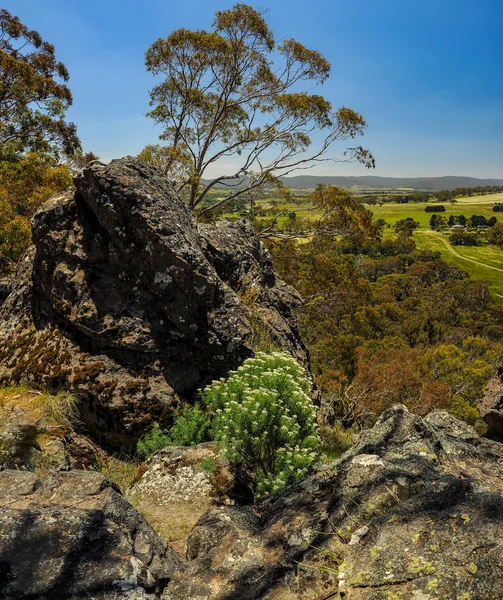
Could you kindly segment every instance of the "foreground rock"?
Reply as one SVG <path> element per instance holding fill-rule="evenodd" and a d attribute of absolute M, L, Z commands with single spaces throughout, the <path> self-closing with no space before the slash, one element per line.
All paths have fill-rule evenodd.
<path fill-rule="evenodd" d="M 163 600 L 253 600 L 257 599 L 280 600 L 341 598 L 359 600 L 397 599 L 432 600 L 477 600 L 503 598 L 503 445 L 478 437 L 473 429 L 444 412 L 436 412 L 423 419 L 411 414 L 402 406 L 384 413 L 374 428 L 363 435 L 360 443 L 337 462 L 321 468 L 312 476 L 257 507 L 217 507 L 204 514 L 188 539 L 188 564 L 175 574 L 162 596 Z"/>
<path fill-rule="evenodd" d="M 177 554 L 158 537 L 140 514 L 120 494 L 116 485 L 97 473 L 80 471 L 59 472 L 41 482 L 34 473 L 15 471 L 2 471 L 0 477 L 0 598 L 47 599 L 93 598 L 97 600 L 156 599 L 180 563 Z"/>
<path fill-rule="evenodd" d="M 168 447 L 156 453 L 141 468 L 142 476 L 127 492 L 128 497 L 147 519 L 157 532 L 173 546 L 181 555 L 185 555 L 187 538 L 194 525 L 209 508 L 216 504 L 234 505 L 236 499 L 241 502 L 251 500 L 251 493 L 239 485 L 227 462 L 222 457 L 218 446 L 214 443 L 206 443 L 193 447 Z"/>
<path fill-rule="evenodd" d="M 241 224 L 205 227 L 199 233 L 194 219 L 172 187 L 154 169 L 135 159 L 127 158 L 105 165 L 95 162 L 75 181 L 77 188 L 50 199 L 33 218 L 33 248 L 27 254 L 16 276 L 11 293 L 0 309 L 0 382 L 9 384 L 27 380 L 40 385 L 71 390 L 81 398 L 80 417 L 90 434 L 109 447 L 133 447 L 139 435 L 155 421 L 168 424 L 175 409 L 205 384 L 235 368 L 252 352 L 254 323 L 269 340 L 306 362 L 306 353 L 298 333 L 292 310 L 301 301 L 295 292 L 276 277 L 266 250 L 262 248 L 252 229 Z"/>
<path fill-rule="evenodd" d="M 486 423 L 488 427 L 488 435 L 503 442 L 503 366 L 498 369 L 495 376 L 489 381 L 483 397 L 478 405 L 479 412 Z"/>

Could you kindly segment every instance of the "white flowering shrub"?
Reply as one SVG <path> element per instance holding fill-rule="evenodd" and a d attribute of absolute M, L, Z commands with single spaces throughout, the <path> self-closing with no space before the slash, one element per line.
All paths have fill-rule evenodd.
<path fill-rule="evenodd" d="M 303 368 L 287 353 L 274 352 L 270 354 L 260 353 L 245 361 L 243 365 L 229 374 L 228 378 L 216 381 L 206 387 L 202 395 L 203 401 L 213 415 L 212 437 L 222 442 L 231 461 L 243 463 L 254 472 L 256 482 L 256 495 L 260 496 L 277 491 L 294 480 L 304 476 L 317 457 L 320 441 L 317 429 L 316 412 L 309 395 L 310 383 Z"/>

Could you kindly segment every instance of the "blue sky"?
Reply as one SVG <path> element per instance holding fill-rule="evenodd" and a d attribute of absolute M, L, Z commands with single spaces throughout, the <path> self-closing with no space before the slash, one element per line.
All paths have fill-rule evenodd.
<path fill-rule="evenodd" d="M 331 78 L 318 90 L 336 106 L 346 105 L 364 114 L 369 129 L 361 143 L 374 153 L 377 163 L 374 175 L 401 176 L 465 175 L 503 178 L 503 0 L 312 0 L 308 3 L 291 0 L 262 0 L 253 7 L 268 10 L 267 19 L 277 38 L 294 37 L 303 44 L 321 52 L 332 64 Z M 235 1 L 181 0 L 84 0 L 4 0 L 3 6 L 56 46 L 57 57 L 66 64 L 70 72 L 74 104 L 67 116 L 77 124 L 85 150 L 92 150 L 105 160 L 129 154 L 137 154 L 147 143 L 156 143 L 159 130 L 144 116 L 148 109 L 149 92 L 154 80 L 144 67 L 144 51 L 159 37 L 166 37 L 171 31 L 182 27 L 193 29 L 210 28 L 214 12 L 231 7 Z M 360 165 L 330 164 L 311 172 L 320 174 L 355 175 L 370 173 Z M 338 146 L 333 153 L 339 153 L 345 148 Z"/>

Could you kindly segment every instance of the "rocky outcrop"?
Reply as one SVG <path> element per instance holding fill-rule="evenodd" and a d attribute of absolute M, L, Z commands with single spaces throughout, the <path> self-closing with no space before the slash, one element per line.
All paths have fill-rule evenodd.
<path fill-rule="evenodd" d="M 33 246 L 20 265 L 11 293 L 0 309 L 0 383 L 14 383 L 27 380 L 37 385 L 69 389 L 80 397 L 80 418 L 92 436 L 108 447 L 133 447 L 141 433 L 155 421 L 168 425 L 175 409 L 209 381 L 224 375 L 253 353 L 253 321 L 257 319 L 272 341 L 306 362 L 306 352 L 298 334 L 292 310 L 300 302 L 297 294 L 276 277 L 266 250 L 260 244 L 252 229 L 243 224 L 206 226 L 198 230 L 194 219 L 172 187 L 152 167 L 129 157 L 106 165 L 95 162 L 75 181 L 77 187 L 51 199 L 37 213 L 33 220 Z"/>
<path fill-rule="evenodd" d="M 17 471 L 2 471 L 0 477 L 0 598 L 53 600 L 76 598 L 93 598 L 97 600 L 156 599 L 180 563 L 179 556 L 158 537 L 140 514 L 121 495 L 116 485 L 97 473 L 80 471 L 58 472 L 42 481 L 33 473 Z"/>
<path fill-rule="evenodd" d="M 503 542 L 501 538 L 503 515 L 503 445 L 479 437 L 472 428 L 443 412 L 436 412 L 423 419 L 410 413 L 403 407 L 396 407 L 384 413 L 373 429 L 364 433 L 358 445 L 336 462 L 320 468 L 310 477 L 255 507 L 214 507 L 201 518 L 189 537 L 187 554 L 189 562 L 175 574 L 162 596 L 163 600 L 280 600 L 340 598 L 359 600 L 398 599 L 431 600 L 488 599 L 503 597 Z"/>
<path fill-rule="evenodd" d="M 310 476 L 257 505 L 241 506 L 215 503 L 201 516 L 188 537 L 184 561 L 152 529 L 119 492 L 117 486 L 97 473 L 80 471 L 54 472 L 43 481 L 31 472 L 0 471 L 0 598 L 51 599 L 95 598 L 101 600 L 148 598 L 152 600 L 315 600 L 334 598 L 349 600 L 479 600 L 503 598 L 503 543 L 501 535 L 503 518 L 503 445 L 478 436 L 472 428 L 440 410 L 420 419 L 399 405 L 383 414 L 373 429 L 363 433 L 359 444 L 335 462 L 317 467 Z M 215 447 L 204 445 L 190 449 L 167 449 L 151 459 L 136 490 L 162 503 L 164 526 L 180 527 L 180 513 L 172 506 L 185 504 L 184 517 L 198 511 L 196 485 L 208 503 L 217 500 L 208 459 L 219 461 Z"/>
<path fill-rule="evenodd" d="M 503 442 L 503 366 L 498 369 L 495 376 L 489 382 L 487 386 L 483 397 L 478 404 L 478 408 L 481 415 L 488 427 L 487 435 Z"/>

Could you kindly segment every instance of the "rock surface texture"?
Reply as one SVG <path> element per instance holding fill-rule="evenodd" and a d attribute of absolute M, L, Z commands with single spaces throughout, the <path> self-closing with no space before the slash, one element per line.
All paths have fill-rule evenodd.
<path fill-rule="evenodd" d="M 172 187 L 150 166 L 128 157 L 105 165 L 95 162 L 75 180 L 76 187 L 48 201 L 37 213 L 32 222 L 34 247 L 27 253 L 0 311 L 0 383 L 10 383 L 28 380 L 36 384 L 73 390 L 81 399 L 81 420 L 93 437 L 109 447 L 132 446 L 152 421 L 169 422 L 175 409 L 206 383 L 238 366 L 252 352 L 253 334 L 250 322 L 258 319 L 275 343 L 307 363 L 306 353 L 297 330 L 293 310 L 300 302 L 298 295 L 275 276 L 269 256 L 250 227 L 243 224 L 206 226 L 199 232 L 194 219 Z"/>
<path fill-rule="evenodd" d="M 237 487 L 234 475 L 227 462 L 220 455 L 218 447 L 210 442 L 191 447 L 168 447 L 156 453 L 141 467 L 142 477 L 127 491 L 127 495 L 159 534 L 169 541 L 176 550 L 185 555 L 187 537 L 199 518 L 214 504 L 234 504 L 234 497 L 241 492 Z"/>
<path fill-rule="evenodd" d="M 189 536 L 186 565 L 176 573 L 164 591 L 162 600 L 295 600 L 339 598 L 359 600 L 426 600 L 495 599 L 503 597 L 503 446 L 496 442 L 479 438 L 473 429 L 444 412 L 436 412 L 423 419 L 411 414 L 403 407 L 396 407 L 384 413 L 375 427 L 364 434 L 359 444 L 336 462 L 321 468 L 310 477 L 260 505 L 253 507 L 214 507 L 202 517 Z"/>
<path fill-rule="evenodd" d="M 33 473 L 17 471 L 2 471 L 0 475 L 0 598 L 49 600 L 87 598 L 98 600 L 135 600 L 156 598 L 180 564 L 179 556 L 158 537 L 140 514 L 119 493 L 116 485 L 97 473 L 80 471 L 59 472 L 42 481 Z"/>
<path fill-rule="evenodd" d="M 481 415 L 488 426 L 488 435 L 503 442 L 503 366 L 501 366 L 494 377 L 489 381 L 483 397 L 478 404 L 478 408 Z"/>

